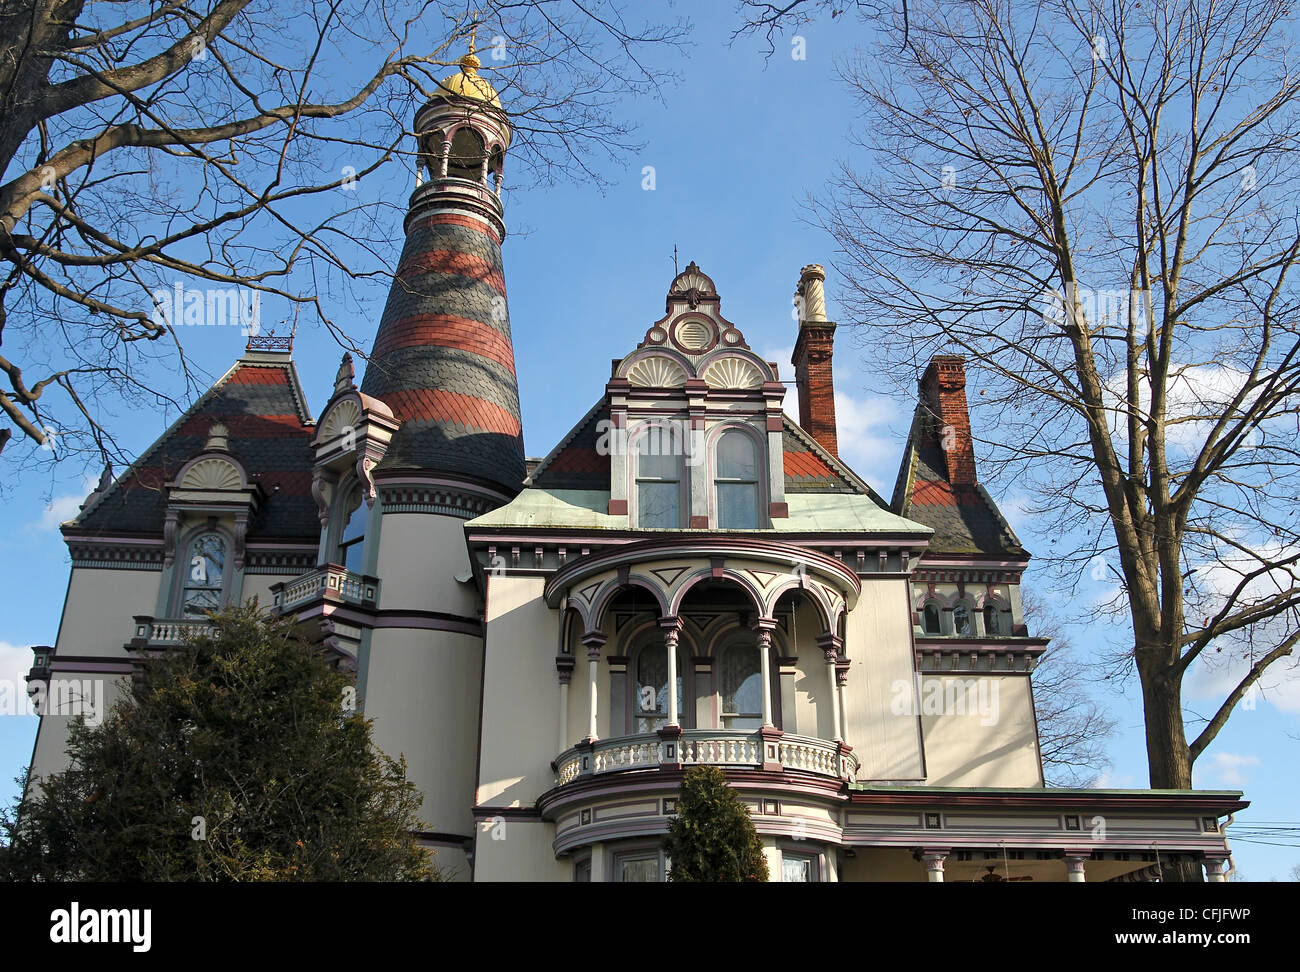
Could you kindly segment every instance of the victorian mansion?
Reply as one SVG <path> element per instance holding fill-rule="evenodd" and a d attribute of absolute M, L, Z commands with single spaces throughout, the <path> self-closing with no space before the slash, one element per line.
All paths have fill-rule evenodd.
<path fill-rule="evenodd" d="M 286 340 L 254 338 L 243 356 L 117 480 L 104 482 L 63 530 L 73 564 L 57 643 L 37 651 L 30 679 L 103 678 L 118 692 L 139 651 L 174 645 L 213 608 L 258 597 L 356 670 L 358 697 L 381 749 L 404 758 L 424 797 L 421 835 L 446 873 L 473 881 L 663 881 L 667 870 L 662 843 L 687 768 L 720 766 L 752 814 L 775 881 L 1090 881 L 1150 879 L 1173 860 L 1196 860 L 1217 880 L 1229 853 L 1222 822 L 1246 803 L 1234 792 L 1045 788 L 1033 696 L 1033 667 L 1048 643 L 1025 626 L 1019 584 L 1030 557 L 978 479 L 961 357 L 936 356 L 918 377 L 915 416 L 891 496 L 881 496 L 838 457 L 832 375 L 833 323 L 827 319 L 822 267 L 790 265 L 801 309 L 792 364 L 801 415 L 797 424 L 782 411 L 788 363 L 763 360 L 724 313 L 718 283 L 692 263 L 672 280 L 654 324 L 621 324 L 626 354 L 590 384 L 591 406 L 543 458 L 526 458 L 502 257 L 507 225 L 498 187 L 513 135 L 508 116 L 472 53 L 415 116 L 424 177 L 410 198 L 404 251 L 359 384 L 348 358 L 314 420 Z M 68 716 L 43 716 L 32 762 L 37 776 L 62 768 Z"/>

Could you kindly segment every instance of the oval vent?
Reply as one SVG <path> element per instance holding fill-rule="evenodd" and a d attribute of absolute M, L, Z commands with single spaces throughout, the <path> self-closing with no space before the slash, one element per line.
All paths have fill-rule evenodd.
<path fill-rule="evenodd" d="M 680 346 L 691 351 L 698 351 L 710 344 L 713 336 L 712 329 L 704 322 L 697 320 L 689 320 L 678 326 L 676 330 L 676 339 Z"/>

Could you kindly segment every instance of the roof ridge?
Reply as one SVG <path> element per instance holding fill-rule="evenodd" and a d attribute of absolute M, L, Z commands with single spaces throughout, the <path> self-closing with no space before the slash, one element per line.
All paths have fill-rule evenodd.
<path fill-rule="evenodd" d="M 921 419 L 921 405 L 919 401 L 914 411 L 913 418 L 905 445 L 890 504 L 890 510 L 901 515 L 911 504 L 911 492 L 918 452 L 917 437 Z"/>
<path fill-rule="evenodd" d="M 608 403 L 608 395 L 602 395 L 598 401 L 570 430 L 551 451 L 544 456 L 533 470 L 526 478 L 524 485 L 526 489 L 533 486 L 537 477 L 546 471 L 552 461 L 572 442 L 599 410 Z"/>
<path fill-rule="evenodd" d="M 842 461 L 832 455 L 792 418 L 782 411 L 782 418 L 786 428 L 790 429 L 797 439 L 809 447 L 809 451 L 827 463 L 830 468 L 847 484 L 855 488 L 862 494 L 867 495 L 883 509 L 889 509 L 884 501 L 868 483 Z"/>

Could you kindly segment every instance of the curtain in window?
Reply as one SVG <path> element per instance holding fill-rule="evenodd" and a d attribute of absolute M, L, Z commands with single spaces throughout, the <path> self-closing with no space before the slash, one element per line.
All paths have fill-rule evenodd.
<path fill-rule="evenodd" d="M 758 498 L 759 500 L 757 451 L 753 438 L 740 431 L 729 431 L 722 434 L 718 441 L 716 456 L 717 525 L 721 529 L 756 529 L 759 525 Z"/>

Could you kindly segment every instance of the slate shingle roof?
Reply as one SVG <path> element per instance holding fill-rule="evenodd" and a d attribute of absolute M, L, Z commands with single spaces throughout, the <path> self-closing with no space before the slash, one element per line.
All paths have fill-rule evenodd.
<path fill-rule="evenodd" d="M 934 425 L 925 406 L 919 405 L 915 414 L 891 504 L 892 512 L 935 529 L 928 552 L 997 555 L 1023 558 L 1027 553 L 989 494 L 981 485 L 955 485 L 949 482 L 946 462 Z"/>
<path fill-rule="evenodd" d="M 526 475 L 516 375 L 499 242 L 488 225 L 457 213 L 437 213 L 412 221 L 360 390 L 385 402 L 402 424 L 378 470 L 412 469 L 484 479 L 517 493 Z"/>
<path fill-rule="evenodd" d="M 162 534 L 167 499 L 162 485 L 174 478 L 181 465 L 205 448 L 212 425 L 219 423 L 228 426 L 230 451 L 243 465 L 253 482 L 260 483 L 267 495 L 258 516 L 249 523 L 249 538 L 319 539 L 320 526 L 311 490 L 314 424 L 306 408 L 294 363 L 288 354 L 254 353 L 240 360 L 220 379 L 107 490 L 92 500 L 64 532 L 79 536 L 130 533 Z"/>

